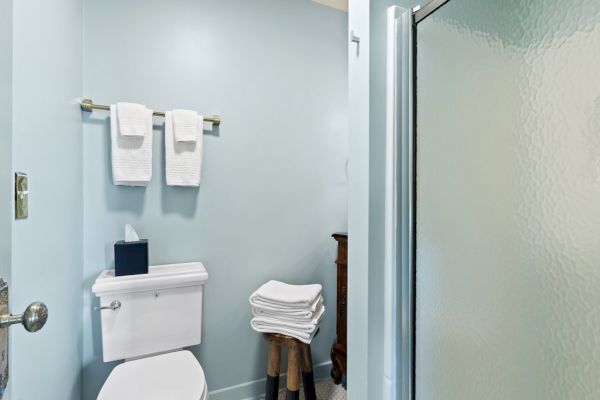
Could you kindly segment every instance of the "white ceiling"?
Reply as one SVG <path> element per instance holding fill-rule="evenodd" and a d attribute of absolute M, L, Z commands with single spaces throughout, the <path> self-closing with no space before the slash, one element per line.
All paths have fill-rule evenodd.
<path fill-rule="evenodd" d="M 330 7 L 345 11 L 348 11 L 348 0 L 311 0 L 313 1 Z"/>

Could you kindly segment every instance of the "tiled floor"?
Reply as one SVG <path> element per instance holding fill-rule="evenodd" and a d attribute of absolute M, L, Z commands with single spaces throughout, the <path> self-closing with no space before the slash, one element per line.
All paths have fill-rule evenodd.
<path fill-rule="evenodd" d="M 342 385 L 335 385 L 332 380 L 329 379 L 317 382 L 315 385 L 317 400 L 346 400 L 347 396 L 346 391 Z M 279 392 L 279 400 L 285 400 L 285 393 L 286 395 L 285 389 Z M 303 400 L 304 396 L 301 387 L 300 394 L 300 399 Z"/>

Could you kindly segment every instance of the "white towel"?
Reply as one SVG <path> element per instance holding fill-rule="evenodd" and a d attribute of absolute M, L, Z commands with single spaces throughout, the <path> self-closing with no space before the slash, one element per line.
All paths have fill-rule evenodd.
<path fill-rule="evenodd" d="M 145 109 L 145 121 L 147 134 L 144 136 L 123 136 L 120 132 L 116 105 L 110 105 L 111 131 L 111 150 L 113 181 L 115 185 L 141 186 L 145 186 L 150 182 L 152 174 L 152 110 Z"/>
<path fill-rule="evenodd" d="M 144 137 L 148 133 L 147 128 L 147 108 L 143 105 L 132 103 L 117 103 L 117 112 L 119 123 L 119 131 L 122 136 L 133 136 Z"/>
<path fill-rule="evenodd" d="M 307 308 L 303 309 L 291 308 L 284 306 L 279 307 L 273 306 L 253 306 L 252 309 L 253 315 L 258 317 L 262 316 L 269 317 L 282 317 L 297 320 L 309 320 L 313 318 L 318 309 L 322 307 L 324 297 L 320 296 Z"/>
<path fill-rule="evenodd" d="M 306 333 L 310 333 L 314 331 L 318 327 L 323 315 L 325 310 L 323 308 L 319 315 L 314 318 L 311 322 L 302 324 L 291 322 L 284 321 L 277 319 L 268 318 L 260 317 L 254 317 L 253 320 L 255 323 L 261 323 L 264 327 L 269 326 L 281 329 L 291 329 L 300 332 Z"/>
<path fill-rule="evenodd" d="M 179 142 L 174 139 L 173 116 L 172 112 L 165 112 L 165 148 L 166 170 L 166 181 L 168 186 L 199 186 L 201 180 L 202 162 L 203 135 L 199 134 L 195 142 Z M 199 125 L 203 123 L 199 120 L 203 117 L 197 117 Z"/>
<path fill-rule="evenodd" d="M 250 302 L 253 306 L 260 307 L 286 307 L 298 309 L 305 309 L 314 304 L 316 299 L 321 295 L 322 287 L 320 284 L 305 285 L 292 285 L 277 281 L 271 280 L 263 285 L 250 296 Z"/>
<path fill-rule="evenodd" d="M 254 330 L 258 332 L 265 333 L 277 333 L 293 337 L 303 342 L 303 343 L 310 344 L 314 336 L 320 327 L 318 325 L 313 331 L 309 332 L 300 331 L 295 329 L 290 328 L 283 325 L 274 326 L 268 323 L 263 322 L 260 318 L 253 318 L 251 321 L 251 325 Z"/>
<path fill-rule="evenodd" d="M 185 110 L 179 110 L 177 109 L 172 111 L 174 137 L 176 142 L 196 142 L 201 134 L 202 136 L 203 122 L 203 117 L 199 117 L 195 111 Z"/>
<path fill-rule="evenodd" d="M 322 304 L 319 308 L 308 317 L 290 316 L 283 312 L 279 312 L 275 313 L 273 312 L 265 311 L 261 309 L 253 307 L 252 312 L 255 317 L 260 318 L 266 321 L 269 320 L 274 320 L 286 323 L 293 324 L 303 327 L 314 327 L 318 325 L 325 311 L 325 307 Z"/>

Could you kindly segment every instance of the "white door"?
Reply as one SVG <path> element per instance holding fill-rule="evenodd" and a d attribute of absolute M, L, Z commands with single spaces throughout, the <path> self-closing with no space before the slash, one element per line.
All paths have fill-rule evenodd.
<path fill-rule="evenodd" d="M 13 2 L 2 0 L 0 4 L 0 399 L 7 400 L 11 397 L 9 361 L 13 358 L 9 351 L 9 325 L 21 325 L 31 332 L 39 330 L 45 323 L 48 315 L 46 307 L 41 303 L 34 303 L 28 307 L 26 311 L 11 309 L 8 299 L 10 286 L 12 251 L 12 224 L 15 218 L 26 218 L 28 209 L 28 188 L 26 175 L 13 173 L 12 156 L 12 148 L 13 126 L 12 122 L 13 94 Z"/>
<path fill-rule="evenodd" d="M 12 2 L 0 1 L 0 8 L 0 277 L 6 281 L 10 278 L 11 250 L 12 184 L 12 172 L 11 157 L 12 147 L 11 106 L 12 102 L 11 83 L 12 53 Z M 5 372 L 2 367 L 4 363 L 0 354 L 0 375 L 4 378 Z M 3 379 L 0 377 L 0 393 L 3 393 Z M 4 399 L 10 397 L 5 394 Z M 1 336 L 5 332 L 0 332 Z"/>

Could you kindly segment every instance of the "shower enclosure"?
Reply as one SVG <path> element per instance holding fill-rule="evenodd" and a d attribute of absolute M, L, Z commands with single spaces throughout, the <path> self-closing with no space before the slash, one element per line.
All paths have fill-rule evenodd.
<path fill-rule="evenodd" d="M 390 209 L 398 212 L 390 219 L 388 259 L 398 265 L 397 284 L 400 308 L 395 321 L 399 334 L 397 375 L 400 389 L 397 397 L 406 400 L 579 400 L 600 398 L 600 2 L 596 0 L 435 0 L 418 11 L 393 8 L 393 13 L 410 17 L 398 18 L 393 31 L 398 44 L 388 67 L 389 79 L 396 79 L 388 103 L 393 154 L 389 155 L 388 179 L 397 178 L 397 185 L 389 195 Z"/>

